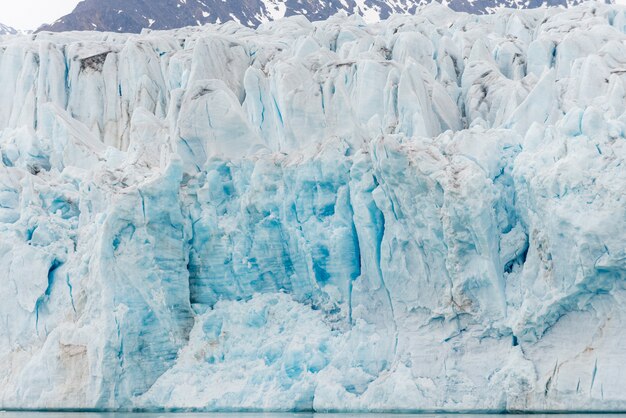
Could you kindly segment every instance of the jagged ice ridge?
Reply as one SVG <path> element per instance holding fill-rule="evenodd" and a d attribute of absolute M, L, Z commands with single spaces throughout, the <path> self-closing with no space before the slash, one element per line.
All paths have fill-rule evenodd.
<path fill-rule="evenodd" d="M 160 408 L 318 410 L 614 410 L 626 408 L 623 337 L 626 314 L 626 99 L 626 8 L 589 3 L 569 9 L 503 10 L 488 16 L 466 15 L 433 3 L 412 16 L 396 16 L 369 26 L 358 17 L 337 16 L 314 24 L 299 16 L 249 29 L 233 23 L 135 35 L 104 33 L 46 33 L 2 38 L 0 48 L 0 358 L 0 408 Z"/>

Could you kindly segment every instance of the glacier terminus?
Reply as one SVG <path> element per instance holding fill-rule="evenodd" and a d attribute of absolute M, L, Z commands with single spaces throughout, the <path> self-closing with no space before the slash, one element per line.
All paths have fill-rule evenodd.
<path fill-rule="evenodd" d="M 412 15 L 395 15 L 374 24 L 342 13 L 316 23 L 297 15 L 251 29 L 233 22 L 138 34 L 72 32 L 0 35 L 0 408 L 151 410 L 156 409 L 324 411 L 599 411 L 626 410 L 626 6 L 588 3 L 565 9 L 502 10 L 479 16 L 454 11 L 438 3 L 422 6 Z"/>

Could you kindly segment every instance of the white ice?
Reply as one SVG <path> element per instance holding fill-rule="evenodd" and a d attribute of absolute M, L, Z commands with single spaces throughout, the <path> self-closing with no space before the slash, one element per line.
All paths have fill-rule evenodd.
<path fill-rule="evenodd" d="M 314 25 L 301 16 L 265 24 L 255 31 L 233 23 L 137 35 L 102 33 L 66 33 L 3 37 L 0 42 L 0 408 L 160 408 L 318 410 L 606 410 L 626 408 L 623 330 L 626 312 L 626 8 L 590 3 L 569 9 L 501 10 L 491 16 L 471 16 L 432 3 L 413 16 L 395 16 L 374 25 L 342 14 Z"/>

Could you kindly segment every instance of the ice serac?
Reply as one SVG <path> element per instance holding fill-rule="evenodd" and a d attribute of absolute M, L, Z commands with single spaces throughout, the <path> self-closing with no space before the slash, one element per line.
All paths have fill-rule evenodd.
<path fill-rule="evenodd" d="M 626 316 L 626 41 L 626 8 L 590 3 L 569 9 L 505 10 L 481 17 L 458 13 L 436 3 L 422 8 L 413 16 L 396 16 L 369 26 L 358 16 L 338 16 L 313 24 L 300 15 L 250 29 L 233 23 L 135 35 L 104 33 L 45 33 L 1 38 L 0 52 L 0 324 L 0 408 L 156 409 L 160 408 L 310 410 L 626 410 L 623 333 Z"/>

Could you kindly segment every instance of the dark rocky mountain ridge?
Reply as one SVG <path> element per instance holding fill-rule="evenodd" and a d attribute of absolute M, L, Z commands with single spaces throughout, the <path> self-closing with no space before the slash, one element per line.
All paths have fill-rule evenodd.
<path fill-rule="evenodd" d="M 246 26 L 255 27 L 264 22 L 291 15 L 304 15 L 312 21 L 325 19 L 341 11 L 363 15 L 368 21 L 383 19 L 394 13 L 414 13 L 419 6 L 426 4 L 430 0 L 231 0 L 227 1 L 221 0 L 83 0 L 78 4 L 73 12 L 60 18 L 52 24 L 42 26 L 39 31 L 53 31 L 88 30 L 139 33 L 143 28 L 158 29 L 169 29 L 235 20 Z M 540 7 L 544 4 L 566 6 L 580 2 L 577 0 L 452 0 L 446 4 L 454 10 L 480 14 L 488 13 L 499 7 L 524 8 Z"/>

